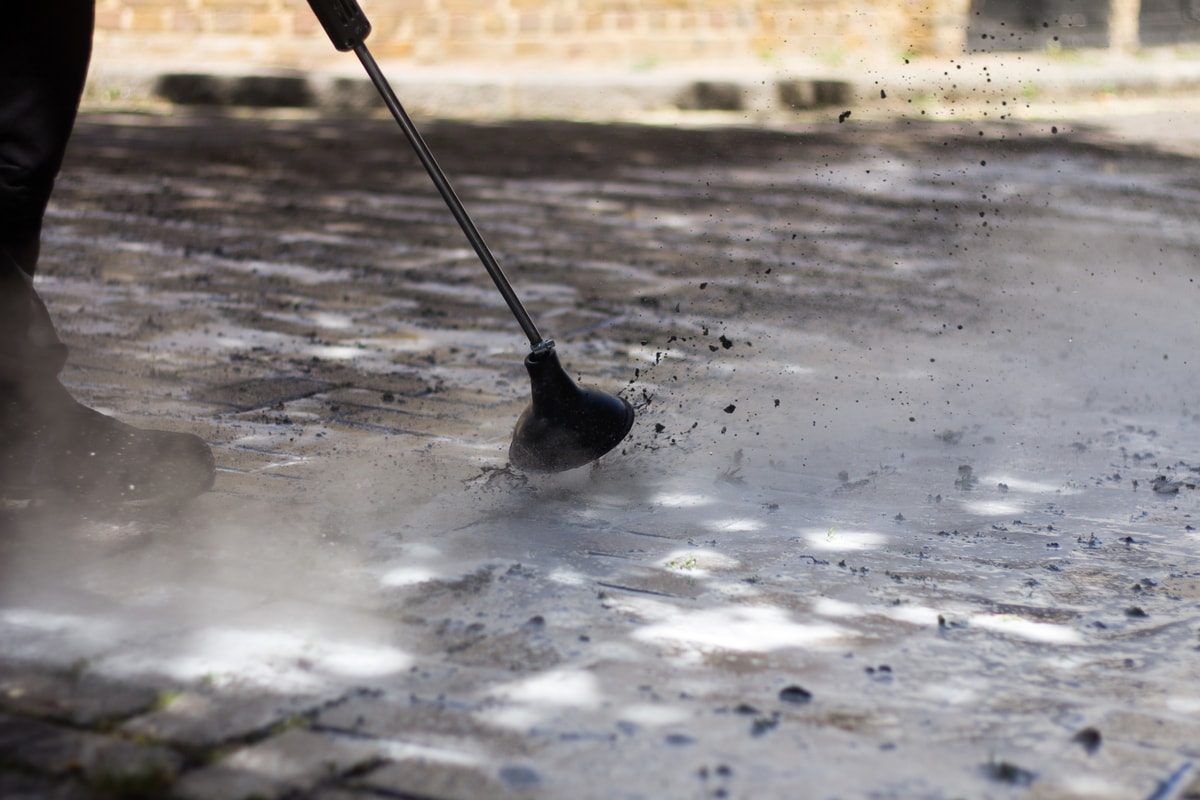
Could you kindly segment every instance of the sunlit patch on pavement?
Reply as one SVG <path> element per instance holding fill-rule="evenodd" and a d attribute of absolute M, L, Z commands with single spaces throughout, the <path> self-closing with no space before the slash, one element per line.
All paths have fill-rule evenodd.
<path fill-rule="evenodd" d="M 762 652 L 788 648 L 804 648 L 828 645 L 843 637 L 846 632 L 837 626 L 825 623 L 799 623 L 785 610 L 773 607 L 741 606 L 699 610 L 675 609 L 659 603 L 652 609 L 643 604 L 641 608 L 653 622 L 633 632 L 633 638 L 647 642 L 683 644 L 703 648 L 719 648 L 737 651 Z"/>

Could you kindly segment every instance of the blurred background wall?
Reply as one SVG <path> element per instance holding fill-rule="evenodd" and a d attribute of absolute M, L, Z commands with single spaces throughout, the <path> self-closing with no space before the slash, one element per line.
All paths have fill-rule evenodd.
<path fill-rule="evenodd" d="M 939 52 L 961 49 L 970 0 L 672 0 L 363 0 L 361 4 L 374 26 L 370 47 L 377 57 L 434 63 L 518 60 L 587 62 L 649 67 L 659 63 L 695 60 L 766 59 L 786 57 L 790 52 L 834 60 L 854 51 Z M 286 67 L 303 66 L 313 56 L 315 39 L 328 46 L 304 0 L 98 0 L 97 50 L 99 57 L 180 58 L 186 56 L 257 62 Z"/>
<path fill-rule="evenodd" d="M 1200 39 L 1200 0 L 361 0 L 374 28 L 370 46 L 377 57 L 430 65 L 556 63 L 644 69 L 697 62 L 811 60 L 832 65 L 869 54 L 874 60 L 926 56 L 951 57 L 969 50 L 1009 50 L 1082 47 L 1133 49 L 1142 44 L 1175 43 Z M 302 69 L 330 62 L 334 55 L 304 0 L 97 0 L 96 58 L 111 61 L 174 61 L 202 66 L 222 62 Z"/>

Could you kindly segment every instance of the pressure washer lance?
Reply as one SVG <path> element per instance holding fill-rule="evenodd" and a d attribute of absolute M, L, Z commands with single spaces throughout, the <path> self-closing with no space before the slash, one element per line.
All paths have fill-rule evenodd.
<path fill-rule="evenodd" d="M 543 337 L 530 317 L 433 156 L 364 43 L 372 27 L 356 0 L 308 0 L 310 6 L 338 51 L 353 50 L 488 273 L 529 340 L 532 349 L 524 361 L 532 383 L 532 401 L 518 419 L 509 451 L 510 462 L 519 469 L 553 473 L 583 466 L 610 451 L 622 441 L 633 426 L 634 411 L 628 400 L 576 385 L 561 366 L 552 341 Z"/>

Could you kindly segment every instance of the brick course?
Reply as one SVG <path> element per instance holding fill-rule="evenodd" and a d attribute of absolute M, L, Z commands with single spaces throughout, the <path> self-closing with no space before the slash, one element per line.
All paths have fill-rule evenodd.
<path fill-rule="evenodd" d="M 378 57 L 403 58 L 430 64 L 495 61 L 562 61 L 627 66 L 720 59 L 837 58 L 868 48 L 885 57 L 907 52 L 952 55 L 961 49 L 968 0 L 805 0 L 369 0 L 361 2 L 374 27 L 370 48 Z M 98 59 L 145 60 L 166 57 L 203 64 L 212 59 L 279 67 L 304 67 L 327 54 L 328 45 L 304 0 L 98 0 L 96 50 Z"/>

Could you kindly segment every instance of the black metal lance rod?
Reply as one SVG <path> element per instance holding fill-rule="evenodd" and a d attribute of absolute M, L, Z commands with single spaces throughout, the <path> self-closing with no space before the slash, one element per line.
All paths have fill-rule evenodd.
<path fill-rule="evenodd" d="M 353 49 L 365 68 L 369 76 L 448 207 L 526 335 L 535 351 L 551 348 L 554 344 L 544 339 L 513 289 L 437 162 L 364 43 L 359 43 Z"/>
<path fill-rule="evenodd" d="M 365 41 L 372 29 L 369 21 L 355 0 L 307 0 L 336 48 L 341 51 L 353 50 L 364 66 L 368 75 L 448 207 L 526 335 L 535 353 L 553 349 L 553 342 L 544 339 L 529 315 L 429 149 L 366 46 Z"/>

